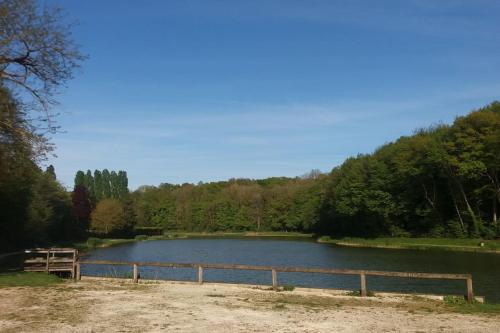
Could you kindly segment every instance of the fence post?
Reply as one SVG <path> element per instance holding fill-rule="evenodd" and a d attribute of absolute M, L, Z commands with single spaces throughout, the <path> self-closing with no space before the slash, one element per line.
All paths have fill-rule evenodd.
<path fill-rule="evenodd" d="M 470 303 L 472 303 L 474 299 L 473 291 L 472 278 L 470 277 L 466 279 L 467 283 L 467 301 Z"/>
<path fill-rule="evenodd" d="M 46 272 L 49 273 L 49 266 L 50 254 L 50 250 L 47 250 L 46 266 Z"/>
<path fill-rule="evenodd" d="M 200 285 L 203 284 L 203 268 L 202 266 L 198 266 L 198 282 Z"/>
<path fill-rule="evenodd" d="M 75 277 L 77 281 L 81 280 L 81 269 L 80 264 L 78 261 L 76 264 L 76 277 Z"/>
<path fill-rule="evenodd" d="M 272 269 L 272 284 L 273 288 L 277 288 L 278 286 L 277 275 L 277 271 L 274 269 Z"/>
<path fill-rule="evenodd" d="M 138 271 L 138 266 L 137 264 L 133 264 L 133 281 L 134 283 L 138 283 L 139 276 Z"/>
<path fill-rule="evenodd" d="M 360 287 L 361 285 L 360 294 L 361 297 L 365 297 L 367 296 L 366 283 L 366 277 L 365 273 L 361 273 L 360 276 Z"/>

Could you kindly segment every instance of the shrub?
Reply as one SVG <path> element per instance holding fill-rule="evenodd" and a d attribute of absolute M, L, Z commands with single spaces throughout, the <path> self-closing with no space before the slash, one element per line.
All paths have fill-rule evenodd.
<path fill-rule="evenodd" d="M 103 241 L 101 239 L 93 237 L 89 237 L 91 238 L 88 238 L 86 243 L 88 248 L 95 248 L 103 243 Z"/>
<path fill-rule="evenodd" d="M 146 235 L 136 235 L 135 238 L 135 240 L 139 241 L 143 241 L 148 239 L 148 236 Z"/>
<path fill-rule="evenodd" d="M 448 235 L 447 236 L 454 238 L 467 238 L 467 234 L 462 228 L 462 226 L 459 221 L 455 220 L 450 220 L 446 223 L 448 231 Z"/>

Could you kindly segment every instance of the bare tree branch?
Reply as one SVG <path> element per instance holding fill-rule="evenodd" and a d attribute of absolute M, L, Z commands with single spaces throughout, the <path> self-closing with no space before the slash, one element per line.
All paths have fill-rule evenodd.
<path fill-rule="evenodd" d="M 42 119 L 46 126 L 45 130 L 54 133 L 57 129 L 50 111 L 57 102 L 55 97 L 60 87 L 73 77 L 73 73 L 85 58 L 79 51 L 78 46 L 73 42 L 71 34 L 71 24 L 66 23 L 61 8 L 38 6 L 35 0 L 1 0 L 0 5 L 0 86 L 4 86 L 16 94 L 17 98 L 24 107 L 42 114 Z"/>

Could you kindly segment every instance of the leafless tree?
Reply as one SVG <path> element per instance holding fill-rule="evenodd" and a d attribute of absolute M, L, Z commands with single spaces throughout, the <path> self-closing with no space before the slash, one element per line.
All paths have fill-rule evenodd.
<path fill-rule="evenodd" d="M 20 101 L 24 108 L 42 113 L 33 113 L 39 115 L 32 119 L 33 123 L 37 119 L 44 122 L 38 124 L 39 128 L 49 132 L 54 132 L 58 129 L 53 120 L 52 107 L 57 103 L 56 96 L 59 88 L 72 78 L 75 70 L 85 58 L 80 52 L 71 35 L 72 24 L 66 22 L 63 11 L 59 8 L 38 5 L 35 0 L 0 0 L 0 85 L 9 89 Z"/>

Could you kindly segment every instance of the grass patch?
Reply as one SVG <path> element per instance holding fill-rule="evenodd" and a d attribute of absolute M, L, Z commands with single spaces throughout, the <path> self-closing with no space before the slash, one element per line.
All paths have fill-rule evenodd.
<path fill-rule="evenodd" d="M 108 247 L 123 244 L 129 243 L 137 241 L 136 239 L 119 239 L 99 238 L 91 237 L 85 242 L 80 242 L 70 245 L 81 251 L 85 251 L 92 250 L 96 248 Z"/>
<path fill-rule="evenodd" d="M 500 304 L 487 303 L 483 303 L 476 301 L 472 303 L 468 303 L 463 297 L 453 296 L 444 296 L 444 302 L 447 307 L 450 308 L 456 312 L 463 313 L 467 313 L 474 314 L 478 313 L 495 314 L 500 314 Z"/>
<path fill-rule="evenodd" d="M 355 291 L 350 291 L 345 294 L 348 296 L 355 296 L 359 297 L 361 296 L 361 292 L 358 290 L 353 290 Z M 366 296 L 370 297 L 374 297 L 375 295 L 376 294 L 372 291 L 368 290 L 367 289 Z"/>
<path fill-rule="evenodd" d="M 44 287 L 62 282 L 64 280 L 54 274 L 50 274 L 38 272 L 17 272 L 15 273 L 6 273 L 0 274 L 0 287 L 19 287 L 23 286 L 34 287 Z"/>
<path fill-rule="evenodd" d="M 301 306 L 310 309 L 325 309 L 338 308 L 344 306 L 344 305 L 357 306 L 361 305 L 362 307 L 366 303 L 361 300 L 343 300 L 331 297 L 317 296 L 306 296 L 290 294 L 279 294 L 279 296 L 264 297 L 260 299 L 254 300 L 254 304 L 271 304 L 275 310 L 278 305 L 278 308 L 284 308 L 287 306 Z"/>
<path fill-rule="evenodd" d="M 167 232 L 163 234 L 163 239 L 172 239 L 195 238 L 236 238 L 243 237 L 241 238 L 252 237 L 265 237 L 288 238 L 286 237 L 295 238 L 312 238 L 314 234 L 307 234 L 296 232 L 185 232 L 179 231 L 177 232 Z"/>
<path fill-rule="evenodd" d="M 209 297 L 220 298 L 225 298 L 226 296 L 222 294 L 208 294 L 205 296 Z"/>
<path fill-rule="evenodd" d="M 327 236 L 323 236 L 318 239 L 318 242 L 325 243 L 329 243 L 346 246 L 370 247 L 391 248 L 424 249 L 436 249 L 460 251 L 485 252 L 500 252 L 500 240 L 464 239 L 438 238 L 375 238 L 371 239 L 357 238 L 351 238 L 333 239 Z"/>
<path fill-rule="evenodd" d="M 88 238 L 86 242 L 79 242 L 65 245 L 77 248 L 79 250 L 84 252 L 98 248 L 114 246 L 138 241 L 153 240 L 187 239 L 190 238 L 242 238 L 253 237 L 298 238 L 304 239 L 308 238 L 312 239 L 313 234 L 307 234 L 295 232 L 167 232 L 162 235 L 149 236 L 145 235 L 137 235 L 135 238 L 127 239 L 99 238 L 93 237 Z"/>

